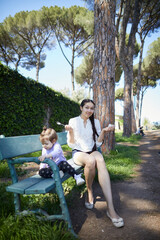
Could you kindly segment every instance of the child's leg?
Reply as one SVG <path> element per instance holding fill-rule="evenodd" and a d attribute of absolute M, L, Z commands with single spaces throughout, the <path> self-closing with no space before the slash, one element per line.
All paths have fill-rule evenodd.
<path fill-rule="evenodd" d="M 76 181 L 77 185 L 81 185 L 85 183 L 85 181 L 82 177 L 81 179 L 81 174 L 77 174 L 75 170 L 67 161 L 62 161 L 64 162 L 60 162 L 59 166 L 58 164 L 59 169 L 63 171 L 64 173 L 66 172 L 72 176 Z"/>
<path fill-rule="evenodd" d="M 75 169 L 66 161 L 63 161 L 58 164 L 59 170 L 62 170 L 65 174 L 66 172 L 74 178 L 74 176 L 76 173 Z"/>
<path fill-rule="evenodd" d="M 51 178 L 53 173 L 51 169 L 52 168 L 43 168 L 39 170 L 39 175 L 44 178 Z"/>

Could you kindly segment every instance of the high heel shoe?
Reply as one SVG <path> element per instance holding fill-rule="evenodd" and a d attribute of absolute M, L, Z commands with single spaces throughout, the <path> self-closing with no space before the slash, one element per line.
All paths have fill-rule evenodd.
<path fill-rule="evenodd" d="M 119 228 L 124 226 L 124 222 L 123 218 L 111 218 L 111 217 L 108 211 L 106 213 L 108 217 L 112 222 L 115 227 Z"/>

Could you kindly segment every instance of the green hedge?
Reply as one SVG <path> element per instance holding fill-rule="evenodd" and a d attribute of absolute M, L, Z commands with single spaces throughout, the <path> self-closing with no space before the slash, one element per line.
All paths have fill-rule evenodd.
<path fill-rule="evenodd" d="M 6 136 L 13 136 L 35 134 L 39 134 L 41 131 L 44 124 L 48 124 L 48 126 L 53 128 L 57 131 L 62 131 L 62 127 L 57 125 L 55 121 L 60 121 L 66 124 L 71 117 L 74 117 L 80 114 L 79 105 L 73 101 L 65 97 L 59 92 L 54 91 L 50 88 L 43 85 L 31 79 L 24 77 L 17 72 L 5 66 L 0 63 L 0 116 L 0 135 L 2 134 Z"/>

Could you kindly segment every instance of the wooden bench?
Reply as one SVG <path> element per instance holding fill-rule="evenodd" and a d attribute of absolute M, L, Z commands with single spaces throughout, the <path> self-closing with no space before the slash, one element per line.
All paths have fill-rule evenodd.
<path fill-rule="evenodd" d="M 18 176 L 16 172 L 15 164 L 22 164 L 32 162 L 40 164 L 38 157 L 20 157 L 23 155 L 30 153 L 36 152 L 42 150 L 42 146 L 39 139 L 39 135 L 26 135 L 22 136 L 8 137 L 0 138 L 0 160 L 6 159 L 9 167 L 12 180 L 12 184 L 6 187 L 6 191 L 14 193 L 14 197 L 15 213 L 18 214 L 23 214 L 31 212 L 38 213 L 42 214 L 49 220 L 61 219 L 67 222 L 69 230 L 75 235 L 72 226 L 70 218 L 68 209 L 64 195 L 62 186 L 62 182 L 63 182 L 71 176 L 65 173 L 61 179 L 59 174 L 59 170 L 56 164 L 50 159 L 45 159 L 44 162 L 48 164 L 52 169 L 55 177 L 46 179 L 41 177 L 38 174 L 20 181 L 18 180 Z M 60 201 L 61 211 L 61 215 L 48 215 L 47 213 L 40 209 L 28 211 L 29 210 L 21 211 L 20 194 L 39 194 L 54 193 L 56 192 L 58 196 Z M 58 135 L 58 142 L 62 145 L 67 145 L 66 132 L 59 132 Z M 68 160 L 68 161 L 75 169 L 77 173 L 83 172 L 83 168 L 75 164 L 72 159 Z"/>

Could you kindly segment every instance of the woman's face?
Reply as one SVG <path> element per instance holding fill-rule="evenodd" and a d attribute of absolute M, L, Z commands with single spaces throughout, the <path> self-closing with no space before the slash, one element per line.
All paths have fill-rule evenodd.
<path fill-rule="evenodd" d="M 94 112 L 94 104 L 92 102 L 89 102 L 85 103 L 86 104 L 82 107 L 80 107 L 81 111 L 81 115 L 83 118 L 87 118 L 88 119 Z"/>

